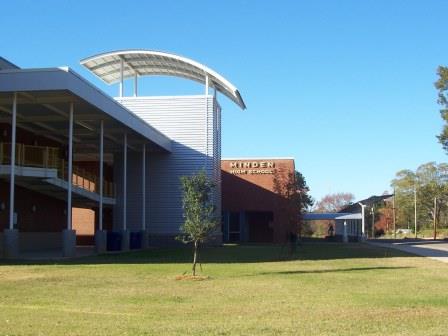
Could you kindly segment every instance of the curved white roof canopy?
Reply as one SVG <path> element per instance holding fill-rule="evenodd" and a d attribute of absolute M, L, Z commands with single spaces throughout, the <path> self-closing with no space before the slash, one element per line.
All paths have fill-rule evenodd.
<path fill-rule="evenodd" d="M 209 85 L 214 87 L 220 92 L 228 97 L 243 109 L 247 108 L 237 88 L 219 74 L 205 66 L 195 61 L 184 57 L 169 53 L 147 50 L 121 50 L 100 54 L 84 59 L 79 62 L 109 85 L 110 84 L 121 82 L 121 63 L 123 60 L 123 79 L 133 78 L 136 76 L 143 76 L 160 75 L 181 77 L 206 84 L 207 75 L 209 79 Z"/>

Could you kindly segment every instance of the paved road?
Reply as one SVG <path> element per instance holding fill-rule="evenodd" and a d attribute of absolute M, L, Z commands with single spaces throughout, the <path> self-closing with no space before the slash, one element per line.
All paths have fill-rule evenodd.
<path fill-rule="evenodd" d="M 399 242 L 388 243 L 382 242 L 374 242 L 370 241 L 369 243 L 373 245 L 378 246 L 397 249 L 406 252 L 417 255 L 426 257 L 443 262 L 448 263 L 448 241 L 436 241 L 430 240 L 428 241 Z"/>

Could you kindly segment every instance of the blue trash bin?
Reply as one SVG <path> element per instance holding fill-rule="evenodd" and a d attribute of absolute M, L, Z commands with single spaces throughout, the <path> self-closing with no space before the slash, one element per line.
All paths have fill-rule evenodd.
<path fill-rule="evenodd" d="M 111 232 L 111 231 L 107 233 L 107 251 L 120 251 L 121 249 L 122 236 L 121 235 L 119 232 Z"/>
<path fill-rule="evenodd" d="M 130 249 L 141 249 L 142 247 L 142 233 L 140 232 L 131 232 L 130 235 Z"/>

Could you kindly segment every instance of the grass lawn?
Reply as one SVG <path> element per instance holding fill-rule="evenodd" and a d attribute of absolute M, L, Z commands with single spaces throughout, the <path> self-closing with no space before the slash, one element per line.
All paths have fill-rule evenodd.
<path fill-rule="evenodd" d="M 448 265 L 420 257 L 411 256 L 398 251 L 378 249 L 364 244 L 309 243 L 302 245 L 291 259 L 280 258 L 280 248 L 272 245 L 227 246 L 207 249 L 203 253 L 203 273 L 211 277 L 205 281 L 175 280 L 176 276 L 190 270 L 191 249 L 161 249 L 117 255 L 100 256 L 57 263 L 25 264 L 1 264 L 0 269 L 0 335 L 260 335 L 448 335 Z"/>

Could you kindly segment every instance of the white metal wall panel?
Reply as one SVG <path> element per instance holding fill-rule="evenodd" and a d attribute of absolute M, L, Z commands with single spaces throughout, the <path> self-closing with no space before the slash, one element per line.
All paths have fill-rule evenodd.
<path fill-rule="evenodd" d="M 138 152 L 128 149 L 127 158 L 128 158 L 127 169 L 127 229 L 134 231 L 140 231 L 142 228 L 142 194 L 143 190 L 142 181 L 142 152 L 138 150 Z M 114 208 L 113 223 L 114 230 L 121 230 L 123 222 L 123 153 L 117 153 L 114 157 L 114 179 L 117 191 L 116 200 L 116 204 Z M 147 206 L 146 211 L 146 220 L 149 221 L 149 206 Z M 148 167 L 150 161 L 148 155 L 146 155 L 146 167 Z M 149 190 L 149 182 L 147 177 L 146 180 L 146 190 Z M 146 203 L 149 205 L 149 196 L 147 192 Z"/>
<path fill-rule="evenodd" d="M 199 96 L 147 97 L 124 97 L 116 99 L 126 107 L 172 140 L 172 153 L 148 153 L 149 161 L 147 165 L 147 180 L 150 186 L 147 195 L 149 202 L 149 210 L 146 217 L 148 230 L 155 235 L 176 235 L 183 221 L 182 212 L 182 198 L 180 184 L 180 176 L 191 175 L 204 168 L 209 176 L 213 178 L 218 187 L 217 192 L 214 199 L 220 214 L 220 173 L 217 169 L 220 164 L 220 134 L 216 134 L 220 122 L 216 104 L 213 96 L 208 96 L 207 101 L 204 95 Z M 138 206 L 133 206 L 129 204 L 131 200 L 140 204 L 138 198 L 133 199 L 128 193 L 128 227 L 132 227 L 131 221 L 141 218 L 141 211 Z M 128 178 L 128 189 L 133 185 L 130 181 L 136 180 L 137 187 L 140 174 Z M 130 160 L 129 164 L 142 166 L 140 161 L 134 162 Z M 131 174 L 133 168 L 127 168 Z"/>

